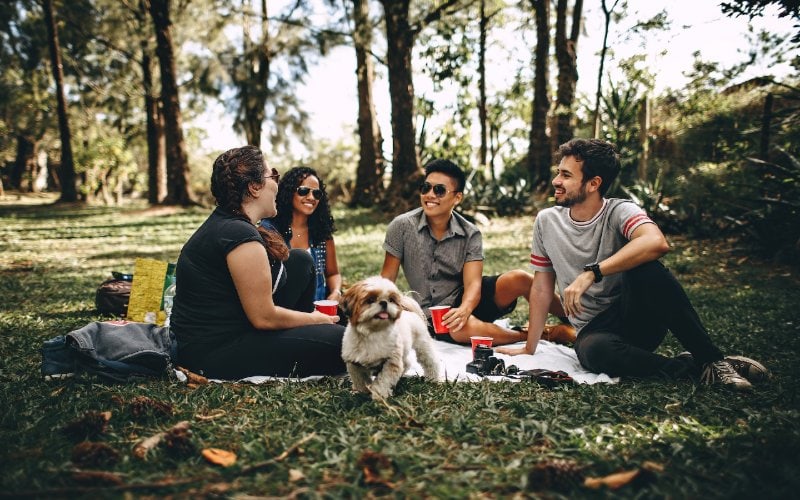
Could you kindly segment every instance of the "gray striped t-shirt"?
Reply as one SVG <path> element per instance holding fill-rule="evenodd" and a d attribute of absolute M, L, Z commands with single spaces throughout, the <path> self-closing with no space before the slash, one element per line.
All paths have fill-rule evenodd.
<path fill-rule="evenodd" d="M 587 264 L 602 261 L 615 253 L 628 242 L 634 230 L 642 224 L 653 222 L 640 207 L 629 199 L 603 199 L 603 208 L 589 221 L 576 221 L 571 218 L 569 208 L 557 206 L 542 210 L 535 219 L 530 263 L 534 272 L 555 272 L 557 288 L 562 291 L 573 282 Z M 570 316 L 570 322 L 579 331 L 592 319 L 611 305 L 620 295 L 622 273 L 603 277 L 602 282 L 592 284 L 581 299 L 582 311 L 578 316 Z"/>

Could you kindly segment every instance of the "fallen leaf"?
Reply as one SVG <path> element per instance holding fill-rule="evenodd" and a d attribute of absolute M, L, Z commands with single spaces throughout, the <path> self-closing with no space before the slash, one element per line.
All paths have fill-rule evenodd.
<path fill-rule="evenodd" d="M 237 458 L 235 453 L 217 448 L 208 448 L 202 450 L 202 456 L 209 462 L 224 467 L 228 467 L 234 464 Z"/>
<path fill-rule="evenodd" d="M 359 459 L 357 465 L 361 468 L 364 475 L 364 484 L 381 485 L 391 488 L 396 487 L 390 480 L 395 473 L 395 468 L 390 458 L 378 452 L 364 451 Z"/>
<path fill-rule="evenodd" d="M 289 482 L 293 482 L 292 483 L 300 481 L 306 478 L 303 472 L 297 469 L 290 469 L 289 472 Z"/>
<path fill-rule="evenodd" d="M 605 486 L 611 489 L 617 489 L 628 484 L 636 478 L 642 470 L 638 469 L 637 470 L 627 471 L 616 473 L 600 478 L 595 478 L 587 477 L 584 482 L 584 486 L 595 489 Z"/>
<path fill-rule="evenodd" d="M 216 409 L 209 413 L 205 414 L 196 414 L 195 417 L 197 420 L 206 421 L 215 419 L 225 415 L 226 411 L 222 409 Z"/>

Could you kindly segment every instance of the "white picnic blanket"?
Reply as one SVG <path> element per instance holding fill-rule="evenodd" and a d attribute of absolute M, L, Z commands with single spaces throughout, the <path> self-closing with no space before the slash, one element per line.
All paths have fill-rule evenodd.
<path fill-rule="evenodd" d="M 585 384 L 606 383 L 618 383 L 620 378 L 612 378 L 605 374 L 589 372 L 581 366 L 573 349 L 569 347 L 547 341 L 541 340 L 534 355 L 525 355 L 511 356 L 495 353 L 496 357 L 503 359 L 507 367 L 513 364 L 521 370 L 526 370 L 539 368 L 556 371 L 560 370 L 569 374 L 576 382 Z M 494 381 L 519 381 L 503 376 L 489 376 L 485 377 L 466 372 L 466 364 L 472 360 L 472 351 L 470 346 L 465 346 L 439 341 L 434 342 L 441 365 L 443 378 L 449 381 L 468 382 L 476 382 L 484 379 Z M 265 376 L 253 376 L 238 381 L 256 384 L 277 380 L 291 380 Z M 415 361 L 406 373 L 406 376 L 422 375 L 422 367 Z M 315 376 L 298 379 L 290 379 L 294 381 L 308 381 L 320 379 L 322 377 Z M 181 372 L 175 372 L 179 377 L 186 378 Z M 225 382 L 221 380 L 211 380 L 215 382 Z"/>
<path fill-rule="evenodd" d="M 581 366 L 573 349 L 569 347 L 547 341 L 541 340 L 537 347 L 536 353 L 532 355 L 525 355 L 509 356 L 495 352 L 495 356 L 503 360 L 506 366 L 515 365 L 521 370 L 537 369 L 538 368 L 566 372 L 578 383 L 592 384 L 599 383 L 618 383 L 620 378 L 612 378 L 607 375 L 590 372 Z M 486 379 L 494 381 L 517 380 L 502 376 L 490 376 L 484 377 L 466 371 L 466 364 L 472 360 L 472 352 L 471 347 L 437 341 L 435 345 L 441 361 L 443 376 L 449 381 L 475 382 Z M 422 375 L 422 369 L 416 362 L 405 375 Z M 513 346 L 524 346 L 524 341 Z"/>

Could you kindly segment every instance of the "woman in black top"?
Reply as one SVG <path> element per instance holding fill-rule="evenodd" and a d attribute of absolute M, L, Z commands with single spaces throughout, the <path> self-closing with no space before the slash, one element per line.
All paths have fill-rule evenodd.
<path fill-rule="evenodd" d="M 286 376 L 332 375 L 346 372 L 341 357 L 342 327 L 335 324 L 339 318 L 314 311 L 315 272 L 312 257 L 302 250 L 289 250 L 278 233 L 257 226 L 260 219 L 276 216 L 276 197 L 279 175 L 275 169 L 268 168 L 260 150 L 252 145 L 227 151 L 217 158 L 213 166 L 211 185 L 217 208 L 185 244 L 178 259 L 176 271 L 177 293 L 171 318 L 171 327 L 177 337 L 179 365 L 211 378 L 234 379 L 257 375 Z"/>

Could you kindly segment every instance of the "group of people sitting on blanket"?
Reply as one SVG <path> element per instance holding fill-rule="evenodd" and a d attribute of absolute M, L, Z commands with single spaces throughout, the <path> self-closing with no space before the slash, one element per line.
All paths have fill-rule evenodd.
<path fill-rule="evenodd" d="M 612 144 L 596 139 L 574 139 L 558 147 L 558 169 L 552 181 L 556 206 L 538 212 L 534 222 L 530 259 L 533 274 L 519 269 L 492 276 L 483 276 L 483 248 L 481 230 L 454 210 L 464 198 L 465 173 L 450 160 L 436 159 L 427 163 L 419 191 L 420 207 L 395 217 L 388 225 L 383 245 L 385 255 L 380 275 L 394 282 L 401 268 L 413 295 L 427 315 L 432 305 L 451 306 L 442 320 L 450 332 L 435 338 L 466 345 L 473 335 L 491 336 L 498 352 L 509 355 L 534 354 L 551 314 L 577 333 L 573 347 L 584 368 L 613 376 L 689 378 L 745 390 L 770 373 L 759 363 L 743 356 L 724 356 L 713 342 L 679 282 L 659 260 L 670 248 L 658 226 L 633 201 L 604 197 L 620 169 L 619 155 Z M 340 300 L 343 288 L 333 236 L 335 227 L 323 179 L 311 168 L 298 166 L 284 175 L 269 167 L 259 148 L 247 146 L 223 152 L 214 162 L 210 185 L 217 207 L 183 247 L 176 265 L 177 291 L 170 323 L 177 340 L 179 365 L 211 378 L 236 379 L 257 375 L 284 376 L 334 375 L 346 372 L 340 354 L 345 318 L 316 311 L 312 302 L 318 299 Z M 529 301 L 528 329 L 515 330 L 501 326 L 495 321 L 513 311 L 520 296 Z M 669 330 L 687 351 L 671 358 L 654 352 L 664 339 Z"/>

